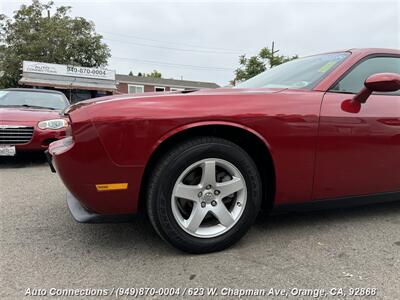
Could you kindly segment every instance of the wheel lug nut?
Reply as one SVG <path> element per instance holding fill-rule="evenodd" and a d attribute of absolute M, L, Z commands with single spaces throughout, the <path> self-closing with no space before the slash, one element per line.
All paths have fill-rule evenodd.
<path fill-rule="evenodd" d="M 237 202 L 237 206 L 240 207 L 243 205 L 239 202 Z"/>
<path fill-rule="evenodd" d="M 211 185 L 207 185 L 206 188 L 207 189 L 211 189 Z"/>
<path fill-rule="evenodd" d="M 199 198 L 202 197 L 202 192 L 199 192 L 198 195 Z"/>
<path fill-rule="evenodd" d="M 215 195 L 219 195 L 220 193 L 220 191 L 219 190 L 215 190 L 214 193 Z"/>
<path fill-rule="evenodd" d="M 214 199 L 211 203 L 212 206 L 216 206 L 217 204 L 217 203 Z"/>
<path fill-rule="evenodd" d="M 201 206 L 203 209 L 206 205 L 206 202 L 201 202 Z"/>

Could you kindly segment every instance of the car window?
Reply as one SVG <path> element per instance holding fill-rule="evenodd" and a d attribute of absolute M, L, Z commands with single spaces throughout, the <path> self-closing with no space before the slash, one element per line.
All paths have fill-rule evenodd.
<path fill-rule="evenodd" d="M 378 73 L 400 73 L 400 57 L 374 57 L 366 60 L 360 63 L 353 69 L 332 88 L 331 91 L 341 92 L 348 93 L 357 93 L 364 87 L 364 83 L 367 78 L 372 75 Z M 400 91 L 392 93 L 384 93 L 390 95 L 400 95 Z"/>

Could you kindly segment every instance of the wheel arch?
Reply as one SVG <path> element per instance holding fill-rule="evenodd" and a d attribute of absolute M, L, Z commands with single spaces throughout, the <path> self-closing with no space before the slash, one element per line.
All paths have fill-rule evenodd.
<path fill-rule="evenodd" d="M 157 162 L 166 151 L 178 143 L 187 139 L 198 136 L 214 136 L 226 139 L 237 144 L 245 150 L 254 160 L 260 173 L 263 185 L 263 198 L 262 209 L 269 210 L 273 205 L 275 194 L 276 181 L 275 172 L 275 167 L 270 145 L 265 138 L 256 131 L 240 124 L 228 122 L 199 122 L 186 125 L 172 130 L 159 139 L 154 146 L 153 146 L 142 177 L 140 188 L 140 192 L 139 211 L 143 211 L 146 201 L 144 201 L 149 175 Z"/>

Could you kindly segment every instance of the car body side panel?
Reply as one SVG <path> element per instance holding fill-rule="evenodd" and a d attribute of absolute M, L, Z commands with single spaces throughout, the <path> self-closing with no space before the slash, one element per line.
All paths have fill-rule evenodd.
<path fill-rule="evenodd" d="M 314 199 L 330 199 L 340 197 L 364 195 L 400 191 L 400 164 L 400 97 L 392 95 L 371 95 L 362 107 L 360 112 L 355 114 L 346 112 L 341 109 L 341 103 L 353 95 L 327 92 L 324 98 L 321 111 L 319 136 L 316 165 Z"/>
<path fill-rule="evenodd" d="M 203 90 L 186 94 L 175 92 L 158 94 L 122 95 L 89 100 L 72 106 L 65 111 L 72 119 L 73 136 L 76 142 L 71 146 L 63 146 L 61 141 L 51 144 L 50 151 L 54 158 L 54 164 L 65 184 L 77 199 L 87 208 L 97 213 L 112 214 L 122 214 L 133 213 L 137 211 L 140 187 L 145 167 L 156 148 L 169 136 L 193 126 L 212 124 L 221 124 L 241 127 L 262 138 L 272 155 L 276 173 L 276 186 L 275 205 L 300 203 L 318 199 L 347 195 L 351 185 L 335 186 L 338 190 L 334 193 L 325 193 L 323 178 L 329 170 L 336 172 L 337 163 L 353 163 L 344 152 L 337 156 L 329 156 L 338 146 L 335 141 L 335 136 L 329 136 L 330 128 L 330 118 L 343 118 L 339 103 L 334 101 L 329 112 L 324 107 L 322 124 L 326 125 L 321 132 L 321 137 L 326 139 L 328 150 L 322 154 L 326 165 L 317 170 L 316 182 L 314 177 L 321 104 L 323 95 L 335 81 L 353 65 L 365 56 L 376 53 L 385 53 L 385 49 L 369 49 L 365 50 L 350 50 L 351 54 L 344 62 L 310 91 L 299 90 L 245 89 L 227 89 Z M 98 192 L 95 188 L 95 184 L 116 183 L 128 183 L 128 190 L 108 192 Z M 373 125 L 375 133 L 388 126 L 394 131 L 398 121 L 385 117 L 384 123 Z M 374 141 L 368 136 L 359 135 L 360 140 L 356 146 L 362 146 L 362 139 L 369 143 Z M 313 198 L 313 188 L 314 184 L 322 186 L 322 191 L 318 189 Z M 364 152 L 363 157 L 364 161 L 371 157 Z M 365 178 L 364 169 L 360 169 L 359 174 Z M 396 144 L 398 134 L 392 135 Z M 388 50 L 390 54 L 398 50 Z M 378 141 L 383 146 L 385 141 Z M 333 177 L 325 177 L 329 181 Z M 353 166 L 345 165 L 348 169 Z M 346 138 L 339 134 L 339 138 Z"/>
<path fill-rule="evenodd" d="M 101 142 L 111 161 L 116 165 L 121 167 L 144 168 L 158 144 L 171 132 L 176 132 L 199 122 L 206 124 L 223 124 L 230 123 L 247 128 L 261 136 L 267 143 L 276 167 L 276 201 L 280 203 L 301 202 L 311 198 L 319 110 L 323 93 L 310 91 L 287 91 L 283 93 L 251 93 L 245 94 L 223 93 L 216 95 L 175 95 L 160 97 L 150 97 L 142 101 L 128 100 L 112 101 L 104 103 L 100 106 L 90 104 L 88 112 L 97 130 Z M 213 112 L 210 116 L 210 106 Z M 111 173 L 110 179 L 114 177 Z"/>
<path fill-rule="evenodd" d="M 321 109 L 320 124 L 317 153 L 315 179 L 313 196 L 314 200 L 356 196 L 400 191 L 400 173 L 392 171 L 400 168 L 400 96 L 373 93 L 358 113 L 350 113 L 342 110 L 341 105 L 344 100 L 353 98 L 354 94 L 327 92 L 324 97 Z M 329 89 L 350 69 L 359 62 L 371 56 L 390 55 L 400 55 L 400 50 L 380 49 L 368 49 L 364 50 L 352 50 L 352 55 L 345 62 L 332 72 L 330 76 L 315 88 L 322 91 Z"/>

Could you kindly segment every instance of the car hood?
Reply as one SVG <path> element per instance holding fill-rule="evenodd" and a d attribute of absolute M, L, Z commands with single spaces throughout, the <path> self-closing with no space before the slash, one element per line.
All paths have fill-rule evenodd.
<path fill-rule="evenodd" d="M 100 104 L 104 102 L 114 102 L 127 100 L 142 99 L 151 100 L 148 98 L 165 98 L 166 101 L 167 98 L 179 96 L 180 97 L 184 97 L 185 95 L 202 96 L 223 96 L 243 94 L 256 94 L 261 93 L 268 94 L 279 93 L 288 89 L 282 88 L 265 88 L 247 89 L 225 88 L 218 88 L 216 89 L 188 90 L 183 91 L 169 92 L 150 92 L 134 94 L 123 94 L 103 97 L 86 100 L 67 107 L 64 111 L 65 114 L 68 114 L 77 109 L 93 104 Z"/>
<path fill-rule="evenodd" d="M 0 107 L 0 120 L 3 122 L 11 121 L 12 122 L 29 122 L 46 120 L 51 119 L 59 118 L 60 111 L 56 110 L 42 109 L 24 108 L 18 107 Z"/>

